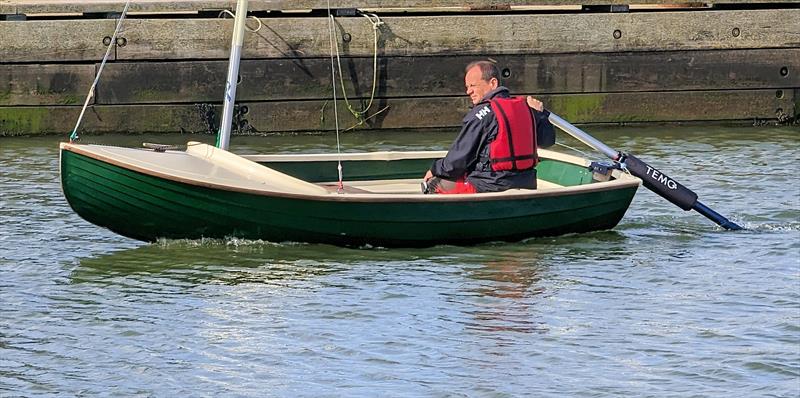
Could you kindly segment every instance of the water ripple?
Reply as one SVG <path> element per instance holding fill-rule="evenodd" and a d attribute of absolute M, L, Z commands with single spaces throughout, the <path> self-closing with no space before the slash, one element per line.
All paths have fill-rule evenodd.
<path fill-rule="evenodd" d="M 598 138 L 639 155 L 699 192 L 704 203 L 748 228 L 739 232 L 725 231 L 695 213 L 682 211 L 643 189 L 620 225 L 611 231 L 533 239 L 514 244 L 489 244 L 466 248 L 445 246 L 424 249 L 340 248 L 333 246 L 239 240 L 166 240 L 150 245 L 122 238 L 78 219 L 63 199 L 58 185 L 56 138 L 0 139 L 0 303 L 0 396 L 67 395 L 208 396 L 578 396 L 585 397 L 650 396 L 668 397 L 799 396 L 800 386 L 800 194 L 793 187 L 798 131 L 778 128 L 765 132 L 759 129 L 714 129 L 687 137 L 683 130 L 598 130 Z M 324 136 L 244 138 L 243 151 L 257 153 L 266 145 L 303 153 L 323 147 Z M 396 149 L 411 137 L 370 135 L 347 136 L 365 149 Z M 433 134 L 418 142 L 419 148 L 444 147 L 453 134 Z M 99 137 L 100 141 L 143 141 L 142 137 Z"/>

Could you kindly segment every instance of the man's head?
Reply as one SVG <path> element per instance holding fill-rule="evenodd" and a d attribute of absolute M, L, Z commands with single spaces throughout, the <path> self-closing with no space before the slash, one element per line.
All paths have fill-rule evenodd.
<path fill-rule="evenodd" d="M 495 89 L 500 85 L 498 68 L 492 62 L 486 61 L 476 61 L 467 65 L 465 69 L 465 80 L 466 92 L 474 105 L 478 104 L 486 94 Z"/>

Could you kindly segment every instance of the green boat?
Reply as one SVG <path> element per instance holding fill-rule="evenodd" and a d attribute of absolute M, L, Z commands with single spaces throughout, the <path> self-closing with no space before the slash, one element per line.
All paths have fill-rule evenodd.
<path fill-rule="evenodd" d="M 591 169 L 589 160 L 546 150 L 540 152 L 538 190 L 516 189 L 498 193 L 447 195 L 424 195 L 420 188 L 421 176 L 433 160 L 443 156 L 445 152 L 386 152 L 321 155 L 266 155 L 243 157 L 207 144 L 189 142 L 185 151 L 61 143 L 60 163 L 63 192 L 74 211 L 88 221 L 124 236 L 145 241 L 160 239 L 239 238 L 277 242 L 307 242 L 354 246 L 410 247 L 443 244 L 461 245 L 495 241 L 516 241 L 532 237 L 612 229 L 624 215 L 641 181 L 623 171 L 611 169 L 605 175 Z M 357 170 L 358 174 L 339 187 L 336 165 L 340 159 L 346 170 Z"/>
<path fill-rule="evenodd" d="M 283 242 L 287 241 L 325 243 L 341 245 L 422 246 L 520 240 L 533 237 L 611 229 L 622 219 L 640 184 L 685 210 L 695 210 L 725 228 L 735 230 L 742 228 L 698 201 L 698 195 L 634 156 L 614 150 L 551 112 L 550 121 L 557 127 L 613 160 L 611 166 L 597 165 L 589 160 L 543 149 L 537 167 L 538 189 L 459 195 L 424 195 L 420 189 L 421 177 L 433 161 L 446 155 L 444 151 L 355 153 L 343 154 L 239 156 L 228 151 L 247 13 L 247 0 L 237 0 L 222 117 L 216 147 L 190 141 L 183 152 L 155 146 L 146 149 L 77 144 L 78 128 L 129 7 L 127 1 L 68 143 L 61 143 L 60 166 L 63 193 L 75 212 L 88 221 L 127 237 L 147 241 L 160 239 L 237 238 Z M 334 21 L 329 9 L 333 102 L 337 101 L 334 65 Z M 344 173 L 341 177 L 339 165 L 343 165 Z"/>
<path fill-rule="evenodd" d="M 78 128 L 129 7 L 127 1 L 69 142 L 60 144 L 60 169 L 63 193 L 74 211 L 89 222 L 134 239 L 153 241 L 160 239 L 239 238 L 278 242 L 293 241 L 355 246 L 430 246 L 440 244 L 470 244 L 495 241 L 516 241 L 533 237 L 611 229 L 622 219 L 640 183 L 685 210 L 694 209 L 728 230 L 742 228 L 699 202 L 696 194 L 634 156 L 610 148 L 551 112 L 550 121 L 562 130 L 612 159 L 613 166 L 598 166 L 585 159 L 542 149 L 537 167 L 538 190 L 515 189 L 496 193 L 445 195 L 424 195 L 420 189 L 421 177 L 434 159 L 444 157 L 445 151 L 351 153 L 347 154 L 238 156 L 228 151 L 248 0 L 237 0 L 222 119 L 216 147 L 190 141 L 184 152 L 155 146 L 148 149 L 78 144 Z M 336 103 L 336 80 L 331 53 L 333 99 Z M 333 49 L 333 19 L 328 19 Z M 338 166 L 341 162 L 346 172 L 341 178 Z"/>

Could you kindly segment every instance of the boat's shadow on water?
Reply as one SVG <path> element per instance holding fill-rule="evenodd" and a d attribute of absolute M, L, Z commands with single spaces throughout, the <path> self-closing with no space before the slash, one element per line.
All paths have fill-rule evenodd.
<path fill-rule="evenodd" d="M 77 260 L 80 265 L 72 271 L 71 278 L 74 283 L 112 281 L 119 276 L 145 275 L 178 279 L 191 284 L 215 283 L 220 284 L 263 283 L 287 279 L 305 279 L 347 270 L 350 264 L 373 260 L 389 261 L 403 258 L 412 260 L 419 257 L 409 251 L 401 253 L 377 250 L 363 251 L 324 245 L 311 245 L 296 243 L 279 244 L 260 241 L 249 241 L 232 238 L 227 240 L 166 240 L 130 249 Z"/>
<path fill-rule="evenodd" d="M 438 246 L 427 248 L 390 248 L 370 247 L 350 248 L 325 245 L 294 243 L 275 243 L 260 241 L 249 241 L 232 238 L 225 240 L 166 240 L 129 249 L 80 259 L 70 275 L 72 283 L 113 283 L 115 278 L 135 275 L 177 279 L 190 284 L 216 283 L 221 284 L 264 283 L 280 280 L 301 280 L 349 270 L 360 265 L 387 268 L 397 267 L 408 270 L 423 268 L 442 269 L 451 268 L 492 270 L 499 262 L 507 271 L 509 266 L 522 272 L 554 264 L 553 258 L 568 253 L 580 256 L 599 247 L 624 246 L 627 237 L 615 231 L 602 231 L 586 234 L 535 238 L 515 243 L 491 243 L 468 247 Z"/>

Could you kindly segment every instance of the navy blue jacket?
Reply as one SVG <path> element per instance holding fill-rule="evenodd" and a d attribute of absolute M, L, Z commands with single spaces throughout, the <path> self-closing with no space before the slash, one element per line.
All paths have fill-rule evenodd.
<path fill-rule="evenodd" d="M 488 101 L 494 98 L 509 98 L 509 90 L 505 87 L 501 86 L 490 92 L 464 117 L 461 131 L 453 143 L 445 158 L 435 160 L 430 170 L 434 176 L 454 181 L 464 177 L 480 192 L 497 192 L 515 188 L 536 189 L 536 169 L 522 171 L 492 171 L 489 155 L 489 144 L 496 138 L 498 131 L 498 124 L 495 116 Z M 546 139 L 540 140 L 539 137 L 554 137 L 553 127 L 549 120 L 549 111 L 540 112 L 532 110 L 537 133 L 537 143 L 551 141 Z"/>

